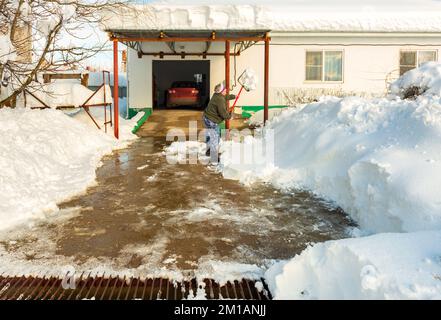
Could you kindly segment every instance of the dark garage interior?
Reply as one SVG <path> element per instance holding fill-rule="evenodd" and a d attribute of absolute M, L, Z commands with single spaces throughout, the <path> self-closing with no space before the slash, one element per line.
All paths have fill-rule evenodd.
<path fill-rule="evenodd" d="M 204 108 L 208 103 L 210 91 L 210 61 L 193 61 L 171 60 L 166 61 L 153 61 L 153 104 L 154 108 L 166 109 L 166 101 L 167 91 L 172 86 L 173 82 L 180 81 L 193 81 L 197 83 L 200 91 L 201 102 L 200 109 Z"/>

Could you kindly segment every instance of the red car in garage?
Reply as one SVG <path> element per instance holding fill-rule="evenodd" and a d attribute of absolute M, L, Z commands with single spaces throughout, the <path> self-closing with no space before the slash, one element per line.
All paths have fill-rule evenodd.
<path fill-rule="evenodd" d="M 201 95 L 200 93 L 201 91 L 197 83 L 192 81 L 175 81 L 171 86 L 166 93 L 166 108 L 181 106 L 200 106 Z"/>

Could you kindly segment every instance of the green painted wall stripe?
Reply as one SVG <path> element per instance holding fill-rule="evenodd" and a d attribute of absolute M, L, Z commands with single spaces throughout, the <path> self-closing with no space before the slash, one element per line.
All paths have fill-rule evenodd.
<path fill-rule="evenodd" d="M 251 117 L 254 112 L 260 111 L 264 109 L 264 106 L 242 106 L 242 118 L 244 118 L 246 119 Z M 288 106 L 284 105 L 272 105 L 274 106 L 269 106 L 269 109 L 276 109 L 285 108 Z"/>
<path fill-rule="evenodd" d="M 135 126 L 132 131 L 134 135 L 148 119 L 153 112 L 152 108 L 129 108 L 129 119 L 133 118 L 137 114 L 140 112 L 144 112 L 144 115 L 140 118 Z M 251 117 L 253 113 L 264 109 L 264 106 L 242 106 L 242 118 L 246 119 Z M 269 107 L 269 109 L 286 108 L 286 105 L 274 105 Z M 220 129 L 225 129 L 225 122 L 219 124 Z"/>
<path fill-rule="evenodd" d="M 242 118 L 247 119 L 251 117 L 252 115 L 252 114 L 245 111 L 243 111 L 242 114 Z"/>
<path fill-rule="evenodd" d="M 243 119 L 247 119 L 251 117 L 253 113 L 264 109 L 264 106 L 242 106 L 242 112 L 241 116 Z M 269 109 L 277 109 L 286 108 L 289 106 L 283 105 L 272 105 L 274 106 L 269 106 Z M 225 122 L 223 122 L 219 124 L 220 129 L 225 129 Z"/>
<path fill-rule="evenodd" d="M 128 111 L 128 119 L 132 119 L 140 110 L 144 110 L 140 108 L 130 108 L 129 106 Z"/>
<path fill-rule="evenodd" d="M 249 111 L 255 111 L 253 112 L 259 111 L 264 109 L 264 106 L 241 106 L 242 110 Z M 268 109 L 279 108 L 285 108 L 288 106 L 286 105 L 272 105 L 268 107 L 270 108 Z"/>
<path fill-rule="evenodd" d="M 136 125 L 135 126 L 132 130 L 132 133 L 135 134 L 147 120 L 150 116 L 152 113 L 152 109 L 150 108 L 146 108 L 144 109 L 138 109 L 138 112 L 137 110 L 136 114 L 139 112 L 144 112 L 144 115 L 138 120 Z"/>

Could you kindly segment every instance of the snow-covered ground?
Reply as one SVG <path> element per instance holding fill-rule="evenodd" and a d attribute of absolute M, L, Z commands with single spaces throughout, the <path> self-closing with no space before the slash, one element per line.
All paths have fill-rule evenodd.
<path fill-rule="evenodd" d="M 359 225 L 363 234 L 387 232 L 416 232 L 426 230 L 441 230 L 441 203 L 438 198 L 441 191 L 441 94 L 439 83 L 441 64 L 429 63 L 417 70 L 409 72 L 392 85 L 393 94 L 388 99 L 330 98 L 296 109 L 285 110 L 271 121 L 265 131 L 262 138 L 247 138 L 244 143 L 230 142 L 222 144 L 223 153 L 221 158 L 224 176 L 250 183 L 257 180 L 269 182 L 279 188 L 288 189 L 292 187 L 307 189 L 341 206 Z M 288 263 L 283 262 L 266 274 L 276 298 L 428 298 L 440 297 L 441 246 L 439 248 L 439 232 L 427 231 L 407 234 L 385 234 L 360 239 L 344 240 L 317 245 L 305 251 Z M 274 139 L 274 155 L 256 155 L 252 161 L 238 161 L 237 153 L 245 147 L 258 149 L 266 143 L 271 143 Z M 402 100 L 399 94 L 414 86 L 424 88 L 425 93 L 414 100 Z"/>
<path fill-rule="evenodd" d="M 0 229 L 6 229 L 22 223 L 31 223 L 36 219 L 44 218 L 46 214 L 58 210 L 57 203 L 67 199 L 83 191 L 95 182 L 95 168 L 100 165 L 100 158 L 115 149 L 124 147 L 132 140 L 137 137 L 130 132 L 135 124 L 138 117 L 128 121 L 120 118 L 121 139 L 117 140 L 111 136 L 111 128 L 108 134 L 98 130 L 92 122 L 84 112 L 78 113 L 75 117 L 71 117 L 60 111 L 52 110 L 33 110 L 22 108 L 13 109 L 3 108 L 0 112 L 0 186 Z M 102 109 L 98 108 L 96 116 L 101 117 Z"/>

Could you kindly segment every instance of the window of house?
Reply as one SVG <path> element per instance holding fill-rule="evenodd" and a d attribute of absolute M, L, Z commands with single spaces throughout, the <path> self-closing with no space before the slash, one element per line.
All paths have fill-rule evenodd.
<path fill-rule="evenodd" d="M 421 50 L 417 51 L 400 51 L 400 75 L 402 75 L 408 71 L 420 66 L 426 62 L 433 61 L 437 61 L 437 50 Z"/>
<path fill-rule="evenodd" d="M 341 81 L 343 80 L 342 72 L 343 72 L 343 51 L 306 51 L 306 74 L 305 81 Z"/>

